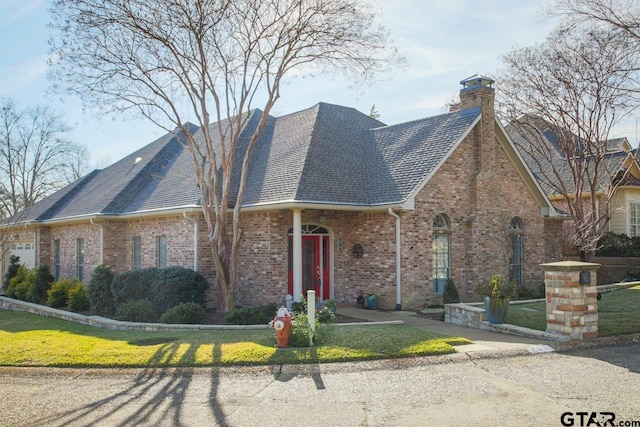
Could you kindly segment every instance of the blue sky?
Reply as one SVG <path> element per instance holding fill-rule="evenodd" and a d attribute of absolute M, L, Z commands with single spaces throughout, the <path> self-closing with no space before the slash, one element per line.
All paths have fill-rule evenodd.
<path fill-rule="evenodd" d="M 273 111 L 274 115 L 284 115 L 324 102 L 349 106 L 368 114 L 374 103 L 384 123 L 392 124 L 421 118 L 444 112 L 444 106 L 459 91 L 459 81 L 476 73 L 491 76 L 500 67 L 499 56 L 514 47 L 529 45 L 543 40 L 553 25 L 541 19 L 541 11 L 547 0 L 489 0 L 482 2 L 471 0 L 371 0 L 381 8 L 381 23 L 389 29 L 396 44 L 408 60 L 408 67 L 385 77 L 382 83 L 360 94 L 348 89 L 348 82 L 325 78 L 295 81 L 281 89 L 283 95 Z M 21 108 L 38 105 L 51 105 L 73 129 L 70 138 L 88 146 L 92 164 L 115 161 L 161 136 L 165 132 L 141 118 L 134 120 L 111 116 L 98 118 L 89 112 L 84 112 L 79 102 L 72 99 L 62 100 L 47 93 L 48 83 L 47 78 L 48 0 L 1 0 L 0 8 L 0 98 L 11 98 Z"/>

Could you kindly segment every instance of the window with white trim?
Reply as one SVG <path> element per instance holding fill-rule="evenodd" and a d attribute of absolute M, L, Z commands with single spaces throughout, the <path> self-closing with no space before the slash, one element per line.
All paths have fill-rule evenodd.
<path fill-rule="evenodd" d="M 449 219 L 443 214 L 438 214 L 435 218 L 433 222 L 432 249 L 432 275 L 433 289 L 434 293 L 443 293 L 446 283 L 449 279 L 450 275 L 450 234 L 451 232 Z"/>
<path fill-rule="evenodd" d="M 54 277 L 55 281 L 59 280 L 61 275 L 60 252 L 60 240 L 55 238 L 54 243 Z"/>
<path fill-rule="evenodd" d="M 134 270 L 139 269 L 141 269 L 141 237 L 139 236 L 134 236 L 132 240 L 132 244 L 133 248 L 132 252 L 133 256 L 132 263 L 132 267 Z"/>
<path fill-rule="evenodd" d="M 510 261 L 510 280 L 521 286 L 523 283 L 523 263 L 524 258 L 523 245 L 524 228 L 520 218 L 515 217 L 511 219 L 510 228 L 511 252 Z"/>
<path fill-rule="evenodd" d="M 156 236 L 156 267 L 163 268 L 167 266 L 167 243 L 166 236 Z"/>
<path fill-rule="evenodd" d="M 640 236 L 640 202 L 631 202 L 629 205 L 629 237 L 635 237 Z"/>
<path fill-rule="evenodd" d="M 76 276 L 78 280 L 82 282 L 84 277 L 84 238 L 77 238 L 77 251 Z"/>

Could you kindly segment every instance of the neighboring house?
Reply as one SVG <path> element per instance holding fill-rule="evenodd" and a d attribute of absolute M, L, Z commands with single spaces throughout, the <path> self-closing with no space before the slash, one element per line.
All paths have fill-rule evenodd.
<path fill-rule="evenodd" d="M 606 220 L 606 230 L 614 233 L 625 234 L 631 237 L 640 236 L 640 167 L 638 163 L 637 151 L 633 149 L 626 138 L 607 140 L 607 150 L 604 165 L 601 169 L 598 178 L 596 198 L 598 216 Z M 573 174 L 567 166 L 566 155 L 559 147 L 554 138 L 554 134 L 549 130 L 550 126 L 540 119 L 531 118 L 528 120 L 529 125 L 537 126 L 541 131 L 528 138 L 524 137 L 527 133 L 526 128 L 512 125 L 507 126 L 507 131 L 520 150 L 526 162 L 543 189 L 558 211 L 567 211 L 567 201 L 558 189 L 560 176 L 570 197 L 575 197 Z M 540 155 L 538 150 L 532 147 L 540 141 L 547 149 L 544 155 Z M 585 183 L 582 195 L 588 206 L 591 194 Z M 566 233 L 571 233 L 572 221 L 565 221 Z M 611 195 L 610 201 L 605 200 Z"/>
<path fill-rule="evenodd" d="M 494 114 L 493 80 L 477 76 L 462 81 L 461 104 L 450 113 L 390 126 L 350 108 L 321 103 L 303 111 L 270 119 L 252 154 L 242 217 L 243 234 L 236 299 L 241 306 L 284 301 L 286 293 L 297 295 L 314 288 L 319 299 L 335 298 L 339 303 L 354 304 L 359 293 L 378 293 L 382 308 L 417 308 L 441 302 L 445 282 L 453 278 L 463 301 L 474 300 L 474 286 L 495 273 L 510 274 L 514 280 L 537 287 L 544 278 L 539 263 L 561 260 L 561 220 Z M 34 205 L 28 212 L 25 226 L 36 234 L 36 260 L 50 265 L 56 276 L 78 277 L 86 282 L 95 266 L 103 261 L 117 272 L 153 266 L 180 265 L 200 270 L 214 285 L 215 279 L 191 156 L 174 134 L 168 134 L 103 170 L 97 170 Z M 261 111 L 255 111 L 239 143 L 251 134 Z M 209 296 L 215 301 L 216 285 Z"/>

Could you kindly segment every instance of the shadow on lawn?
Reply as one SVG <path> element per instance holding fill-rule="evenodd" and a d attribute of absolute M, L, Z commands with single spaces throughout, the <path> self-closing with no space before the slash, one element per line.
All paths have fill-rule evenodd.
<path fill-rule="evenodd" d="M 209 403 L 210 422 L 220 426 L 227 426 L 225 410 L 219 400 L 220 368 L 200 368 L 197 373 L 194 368 L 160 368 L 154 367 L 140 370 L 136 376 L 130 376 L 131 371 L 119 371 L 111 373 L 98 372 L 97 376 L 110 375 L 110 379 L 122 377 L 127 381 L 123 389 L 110 393 L 106 391 L 103 398 L 33 421 L 40 425 L 91 425 L 103 423 L 110 425 L 133 425 L 157 423 L 176 425 L 190 425 L 193 421 L 193 414 L 187 412 L 186 402 L 202 402 L 206 399 Z M 148 363 L 161 365 L 163 361 L 174 357 L 179 348 L 178 344 L 171 343 L 160 347 Z M 192 344 L 181 358 L 180 363 L 194 364 L 198 345 Z M 198 393 L 201 384 L 209 382 L 208 397 Z M 220 346 L 216 345 L 213 350 L 213 359 L 218 362 L 221 358 Z M 74 377 L 72 381 L 83 381 L 82 377 Z M 197 383 L 191 391 L 190 388 L 197 376 Z M 112 381 L 108 381 L 106 389 L 111 388 Z"/>

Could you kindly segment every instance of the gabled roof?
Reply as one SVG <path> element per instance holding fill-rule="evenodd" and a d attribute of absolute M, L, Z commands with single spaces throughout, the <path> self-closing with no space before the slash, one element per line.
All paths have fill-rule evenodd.
<path fill-rule="evenodd" d="M 269 209 L 284 205 L 325 205 L 332 208 L 360 208 L 401 207 L 432 175 L 480 118 L 480 108 L 474 108 L 389 126 L 351 108 L 321 103 L 308 109 L 277 118 L 270 117 L 252 153 L 244 202 L 245 207 Z M 26 221 L 53 221 L 94 215 L 130 215 L 144 212 L 196 208 L 201 202 L 190 153 L 180 141 L 180 135 L 169 133 L 103 170 L 96 170 L 67 187 L 42 200 L 28 210 Z M 236 159 L 238 167 L 262 112 L 254 110 L 241 134 Z M 239 166 L 232 181 L 236 187 L 239 179 Z M 198 139 L 200 130 L 191 125 L 192 134 Z"/>
<path fill-rule="evenodd" d="M 575 192 L 571 169 L 567 159 L 567 154 L 560 147 L 551 125 L 539 118 L 533 117 L 524 118 L 526 125 L 520 125 L 516 123 L 509 124 L 506 129 L 509 135 L 519 148 L 525 161 L 547 195 L 552 196 L 559 195 L 559 186 L 561 181 L 569 193 Z M 624 175 L 624 170 L 633 159 L 634 153 L 625 137 L 606 140 L 607 151 L 604 157 L 604 168 L 598 177 L 598 189 L 605 189 L 611 182 L 611 178 L 618 179 Z M 536 147 L 536 143 L 544 143 L 548 149 L 543 155 Z M 583 191 L 589 191 L 587 179 L 585 181 Z M 593 162 L 587 166 L 592 176 Z M 578 141 L 578 137 L 569 135 Z M 581 146 L 577 142 L 576 147 Z M 629 182 L 635 182 L 632 178 Z"/>

